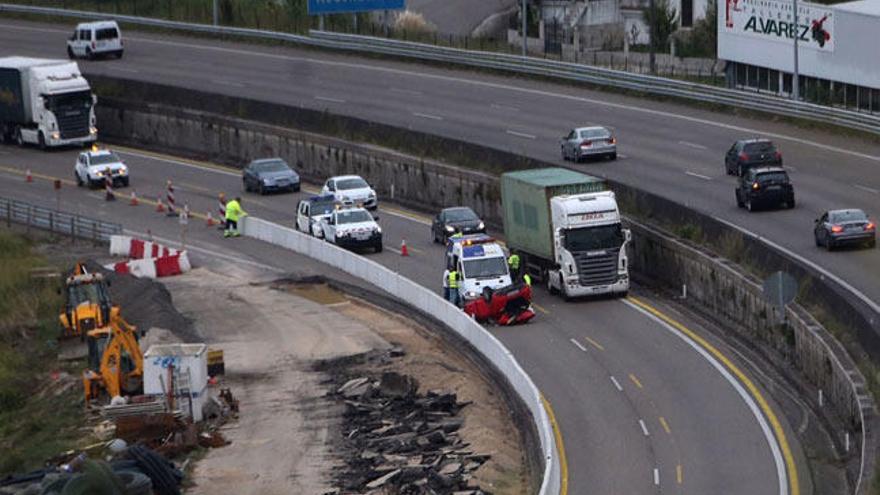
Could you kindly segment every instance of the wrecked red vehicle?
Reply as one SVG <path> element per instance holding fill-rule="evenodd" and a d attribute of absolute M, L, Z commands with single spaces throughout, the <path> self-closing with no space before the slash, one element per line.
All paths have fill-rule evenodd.
<path fill-rule="evenodd" d="M 483 292 L 482 296 L 465 303 L 464 308 L 465 313 L 473 317 L 480 323 L 493 322 L 499 325 L 512 325 L 526 323 L 535 316 L 531 303 L 532 291 L 529 285 L 520 283 L 494 290 L 487 287 Z"/>

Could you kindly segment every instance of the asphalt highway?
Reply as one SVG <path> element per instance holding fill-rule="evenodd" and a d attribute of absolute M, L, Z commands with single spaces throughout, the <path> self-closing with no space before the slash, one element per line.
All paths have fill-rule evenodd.
<path fill-rule="evenodd" d="M 331 53 L 129 32 L 123 60 L 79 62 L 84 71 L 176 85 L 321 109 L 479 143 L 563 164 L 559 156 L 558 139 L 572 127 L 596 123 L 613 128 L 619 138 L 620 158 L 617 162 L 596 162 L 577 166 L 587 173 L 605 176 L 666 196 L 768 239 L 838 276 L 880 310 L 880 250 L 849 250 L 829 253 L 815 247 L 812 236 L 813 220 L 828 208 L 861 207 L 876 219 L 880 214 L 880 145 L 863 140 L 821 133 L 763 119 L 754 119 L 555 84 Z M 794 183 L 798 205 L 794 210 L 749 213 L 736 207 L 734 196 L 735 180 L 723 173 L 723 155 L 735 139 L 763 135 L 777 140 Z M 59 26 L 6 21 L 0 24 L 0 53 L 63 58 L 68 29 Z"/>
<path fill-rule="evenodd" d="M 529 325 L 489 329 L 508 346 L 553 406 L 567 453 L 569 494 L 763 494 L 808 493 L 809 476 L 795 435 L 768 392 L 719 362 L 726 355 L 739 370 L 751 368 L 695 320 L 636 290 L 636 298 L 566 303 L 537 287 L 534 301 L 539 314 Z M 183 237 L 178 220 L 156 212 L 149 200 L 164 194 L 165 180 L 174 180 L 178 204 L 187 203 L 195 214 L 186 229 L 187 243 L 196 263 L 219 260 L 233 270 L 236 264 L 247 263 L 292 272 L 312 263 L 284 250 L 249 239 L 223 239 L 216 227 L 206 227 L 203 213 L 215 210 L 218 191 L 233 195 L 241 190 L 239 171 L 131 150 L 118 150 L 130 167 L 132 188 L 118 190 L 119 200 L 107 203 L 102 191 L 76 188 L 72 172 L 77 150 L 45 152 L 0 146 L 0 195 L 52 207 L 56 206 L 50 179 L 62 178 L 61 209 L 122 223 L 129 231 L 175 242 Z M 439 292 L 443 267 L 443 248 L 431 242 L 426 217 L 381 205 L 379 215 L 385 234 L 385 251 L 367 256 Z M 292 226 L 297 200 L 309 191 L 268 196 L 243 195 L 243 208 L 255 216 Z M 801 491 L 792 488 L 789 461 L 796 464 Z M 140 206 L 129 206 L 128 198 L 133 189 L 141 199 Z M 405 238 L 411 255 L 403 258 L 397 249 Z M 671 314 L 688 332 L 661 320 Z M 768 411 L 756 405 L 759 396 L 770 401 Z M 641 307 L 644 302 L 663 311 L 663 315 Z M 24 181 L 27 168 L 35 175 L 34 183 Z M 793 453 L 791 459 L 786 458 L 787 445 Z M 780 432 L 788 441 L 777 443 Z"/>

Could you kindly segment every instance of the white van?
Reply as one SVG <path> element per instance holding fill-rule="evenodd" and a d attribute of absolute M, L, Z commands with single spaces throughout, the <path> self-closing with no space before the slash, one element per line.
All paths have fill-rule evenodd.
<path fill-rule="evenodd" d="M 67 42 L 67 53 L 70 58 L 84 57 L 89 59 L 105 55 L 113 55 L 117 58 L 121 58 L 123 54 L 123 42 L 121 32 L 116 21 L 100 21 L 78 24 L 72 36 Z"/>

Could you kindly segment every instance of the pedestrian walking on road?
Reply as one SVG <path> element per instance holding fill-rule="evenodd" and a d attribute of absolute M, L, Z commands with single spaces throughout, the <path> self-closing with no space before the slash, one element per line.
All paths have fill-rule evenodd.
<path fill-rule="evenodd" d="M 224 233 L 224 237 L 237 237 L 241 235 L 238 229 L 238 222 L 241 217 L 248 215 L 241 207 L 241 197 L 236 197 L 236 198 L 226 203 L 225 213 L 226 227 Z"/>

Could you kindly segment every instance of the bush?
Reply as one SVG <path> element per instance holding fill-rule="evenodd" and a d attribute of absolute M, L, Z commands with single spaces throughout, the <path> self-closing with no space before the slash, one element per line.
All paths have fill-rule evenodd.
<path fill-rule="evenodd" d="M 405 10 L 397 15 L 394 21 L 394 26 L 395 30 L 402 31 L 416 35 L 430 34 L 436 31 L 436 27 L 427 21 L 422 14 L 407 10 Z"/>
<path fill-rule="evenodd" d="M 677 56 L 684 57 L 717 58 L 717 0 L 708 0 L 706 12 L 706 16 L 696 22 L 691 30 L 681 32 L 676 36 L 677 42 Z"/>

